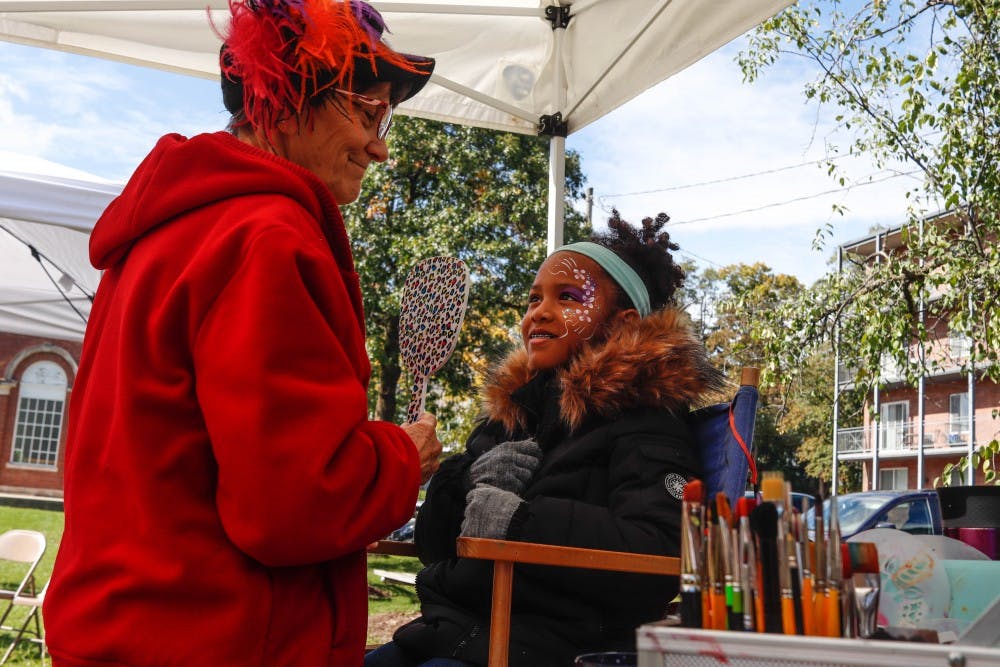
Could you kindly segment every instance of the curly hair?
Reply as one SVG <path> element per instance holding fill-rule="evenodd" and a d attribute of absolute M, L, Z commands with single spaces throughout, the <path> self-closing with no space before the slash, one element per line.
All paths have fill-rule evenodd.
<path fill-rule="evenodd" d="M 679 250 L 679 245 L 670 241 L 669 233 L 661 230 L 671 218 L 665 213 L 660 213 L 654 218 L 643 218 L 641 230 L 622 219 L 618 211 L 614 208 L 608 222 L 610 231 L 592 235 L 590 240 L 610 249 L 636 271 L 648 290 L 652 311 L 674 304 L 674 295 L 684 282 L 685 274 L 669 252 Z M 616 305 L 620 308 L 632 308 L 633 304 L 623 290 L 619 289 Z"/>

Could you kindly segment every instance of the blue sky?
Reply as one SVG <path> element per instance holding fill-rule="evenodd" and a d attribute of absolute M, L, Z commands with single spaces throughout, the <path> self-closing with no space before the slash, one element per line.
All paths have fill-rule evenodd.
<path fill-rule="evenodd" d="M 762 261 L 780 273 L 794 274 L 807 284 L 822 275 L 837 244 L 864 236 L 875 225 L 892 226 L 903 222 L 907 206 L 904 191 L 917 185 L 913 178 L 875 170 L 866 159 L 839 160 L 854 187 L 841 188 L 816 161 L 826 156 L 830 141 L 840 141 L 831 120 L 834 112 L 804 103 L 803 85 L 814 74 L 799 63 L 782 63 L 753 85 L 744 84 L 734 58 L 743 42 L 741 38 L 569 137 L 566 145 L 581 154 L 583 170 L 595 194 L 594 219 L 598 225 L 614 205 L 631 221 L 666 210 L 672 216 L 671 234 L 683 253 L 703 267 Z M 160 135 L 173 131 L 186 135 L 221 129 L 226 121 L 216 82 L 96 59 L 0 42 L 0 150 L 37 156 L 116 181 L 124 181 Z M 817 229 L 832 224 L 832 231 L 823 251 L 812 249 Z M 844 217 L 830 212 L 833 204 L 848 207 Z"/>

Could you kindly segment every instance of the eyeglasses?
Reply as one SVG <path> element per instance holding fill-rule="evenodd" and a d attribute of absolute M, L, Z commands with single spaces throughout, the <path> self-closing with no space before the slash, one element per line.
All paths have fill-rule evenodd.
<path fill-rule="evenodd" d="M 366 106 L 375 108 L 374 114 L 371 118 L 371 123 L 377 127 L 377 137 L 380 141 L 385 139 L 391 126 L 394 110 L 394 106 L 385 101 L 347 90 L 335 88 L 334 91 L 344 95 Z"/>

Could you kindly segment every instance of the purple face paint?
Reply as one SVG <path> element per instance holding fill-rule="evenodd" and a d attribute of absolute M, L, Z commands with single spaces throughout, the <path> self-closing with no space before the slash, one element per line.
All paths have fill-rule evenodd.
<path fill-rule="evenodd" d="M 571 331 L 583 340 L 588 340 L 594 336 L 596 329 L 592 315 L 596 308 L 597 284 L 592 275 L 584 269 L 580 268 L 571 255 L 561 259 L 559 263 L 552 271 L 552 275 L 561 276 L 580 284 L 577 288 L 567 287 L 564 291 L 576 301 L 576 305 L 563 308 L 563 318 L 566 330 L 561 337 L 567 336 Z"/>

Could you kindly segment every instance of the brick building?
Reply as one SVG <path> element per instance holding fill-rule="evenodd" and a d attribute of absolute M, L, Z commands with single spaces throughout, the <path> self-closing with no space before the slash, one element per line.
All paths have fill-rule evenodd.
<path fill-rule="evenodd" d="M 0 492 L 55 496 L 62 497 L 66 431 L 69 398 L 76 375 L 81 351 L 81 342 L 49 339 L 13 333 L 0 332 Z"/>
<path fill-rule="evenodd" d="M 921 349 L 914 343 L 909 353 L 915 358 L 919 353 L 937 362 L 935 369 L 920 379 L 917 387 L 906 385 L 897 369 L 884 365 L 880 372 L 884 383 L 867 396 L 861 424 L 834 423 L 836 463 L 857 461 L 862 463 L 862 489 L 903 489 L 930 488 L 948 463 L 956 463 L 979 447 L 1000 437 L 1000 418 L 994 416 L 1000 406 L 1000 387 L 968 364 L 970 340 L 950 330 L 947 321 L 939 318 L 929 318 L 925 320 L 930 342 Z M 896 227 L 841 246 L 840 251 L 862 262 L 906 251 L 904 229 Z M 838 391 L 852 385 L 854 374 L 848 359 L 838 359 Z M 962 476 L 955 470 L 951 484 L 982 484 L 982 471 L 974 471 Z M 947 215 L 927 220 L 927 224 L 949 224 Z M 842 355 L 849 358 L 849 341 L 841 341 Z M 928 302 L 936 295 L 928 295 Z"/>

